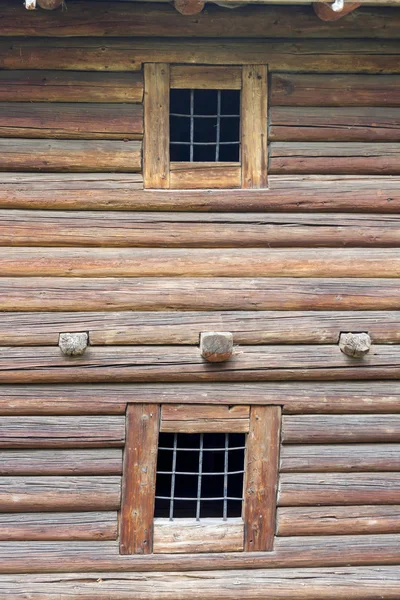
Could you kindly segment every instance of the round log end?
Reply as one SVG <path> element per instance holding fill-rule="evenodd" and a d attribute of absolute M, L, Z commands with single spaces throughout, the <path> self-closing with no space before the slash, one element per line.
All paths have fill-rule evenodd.
<path fill-rule="evenodd" d="M 180 14 L 188 16 L 198 14 L 204 9 L 205 3 L 203 0 L 174 0 L 174 7 Z"/>
<path fill-rule="evenodd" d="M 200 351 L 203 358 L 209 362 L 223 362 L 231 358 L 233 351 L 233 335 L 229 332 L 202 332 L 200 335 Z"/>
<path fill-rule="evenodd" d="M 371 339 L 368 333 L 341 333 L 339 341 L 339 347 L 342 352 L 348 356 L 355 358 L 359 358 L 363 356 L 368 353 L 371 347 Z"/>
<path fill-rule="evenodd" d="M 59 336 L 59 342 L 58 344 L 62 353 L 67 356 L 79 356 L 83 355 L 88 345 L 88 334 L 85 332 L 81 332 L 77 333 L 61 333 Z"/>
<path fill-rule="evenodd" d="M 47 10 L 54 10 L 62 6 L 63 2 L 63 0 L 37 0 L 37 3 L 42 9 Z"/>

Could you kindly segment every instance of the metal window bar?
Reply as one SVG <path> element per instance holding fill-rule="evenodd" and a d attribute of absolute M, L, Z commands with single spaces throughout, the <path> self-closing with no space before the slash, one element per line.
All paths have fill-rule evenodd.
<path fill-rule="evenodd" d="M 224 476 L 223 493 L 224 497 L 223 504 L 223 520 L 226 521 L 227 519 L 227 507 L 228 485 L 228 467 L 229 437 L 229 433 L 225 433 L 225 442 L 224 465 Z"/>
<path fill-rule="evenodd" d="M 172 117 L 189 118 L 193 117 L 194 118 L 215 119 L 216 115 L 206 115 L 196 114 L 190 115 L 192 114 L 178 113 L 170 113 L 171 118 Z M 240 114 L 225 114 L 221 115 L 224 119 L 227 118 L 240 118 Z"/>
<path fill-rule="evenodd" d="M 221 90 L 217 90 L 217 113 L 216 134 L 216 140 L 215 157 L 215 161 L 218 162 L 219 161 L 220 141 L 221 118 Z"/>
<path fill-rule="evenodd" d="M 172 472 L 171 473 L 171 495 L 170 500 L 169 517 L 170 522 L 173 520 L 174 506 L 175 491 L 176 471 L 177 447 L 177 440 L 178 434 L 176 433 L 174 434 L 173 449 Z"/>
<path fill-rule="evenodd" d="M 191 147 L 198 146 L 216 146 L 218 142 L 195 142 L 175 141 L 171 141 L 170 144 L 173 145 L 190 145 Z M 220 141 L 219 140 L 218 145 L 237 145 L 241 143 L 238 141 Z"/>
<path fill-rule="evenodd" d="M 196 516 L 196 521 L 200 521 L 201 497 L 202 478 L 203 462 L 204 433 L 201 433 L 200 436 L 199 460 L 199 467 L 198 478 L 197 493 Z"/>
<path fill-rule="evenodd" d="M 194 91 L 192 88 L 190 91 L 190 162 L 194 162 Z"/>
<path fill-rule="evenodd" d="M 203 452 L 211 452 L 209 451 L 215 452 L 219 451 L 220 452 L 225 452 L 225 447 L 221 447 L 217 448 L 203 448 Z M 179 451 L 190 451 L 197 452 L 200 450 L 197 448 L 187 448 L 179 447 Z M 238 446 L 236 447 L 230 447 L 229 449 L 230 451 L 237 450 L 245 450 L 246 446 Z M 173 451 L 173 447 L 163 447 L 159 446 L 158 449 L 161 450 Z"/>

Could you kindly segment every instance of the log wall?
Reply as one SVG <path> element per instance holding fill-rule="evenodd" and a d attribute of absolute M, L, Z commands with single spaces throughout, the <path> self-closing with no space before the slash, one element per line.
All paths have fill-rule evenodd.
<path fill-rule="evenodd" d="M 11 0 L 4 0 L 1 10 L 0 75 L 0 597 L 52 600 L 98 599 L 153 598 L 189 598 L 220 597 L 245 599 L 322 600 L 392 600 L 400 596 L 400 114 L 400 12 L 394 8 L 363 7 L 333 24 L 320 21 L 309 6 L 248 6 L 231 11 L 211 4 L 196 17 L 184 17 L 167 3 L 70 0 L 66 11 L 27 11 Z M 122 480 L 126 414 L 139 414 L 147 406 L 187 405 L 282 407 L 277 505 L 269 511 L 270 552 L 169 553 L 177 540 L 156 541 L 157 554 L 142 548 L 147 525 L 131 512 Z M 143 181 L 144 126 L 144 64 L 153 62 L 213 65 L 268 65 L 268 152 L 261 170 L 269 176 L 265 189 L 144 190 Z M 210 365 L 201 358 L 198 347 L 200 331 L 232 331 L 235 353 L 229 362 Z M 373 349 L 362 359 L 352 359 L 339 351 L 340 332 L 369 332 Z M 90 344 L 82 357 L 65 357 L 58 347 L 59 333 L 88 331 Z M 120 538 L 121 505 L 131 521 Z M 238 540 L 234 548 L 240 551 L 242 526 L 236 525 Z M 146 555 L 122 553 L 133 545 Z M 132 431 L 128 440 L 141 439 L 141 432 Z"/>

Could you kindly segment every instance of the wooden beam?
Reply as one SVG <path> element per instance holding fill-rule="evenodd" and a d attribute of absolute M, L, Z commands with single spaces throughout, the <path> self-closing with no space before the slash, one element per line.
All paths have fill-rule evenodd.
<path fill-rule="evenodd" d="M 144 66 L 144 115 L 143 176 L 145 188 L 169 188 L 169 112 L 170 66 L 165 63 L 149 63 Z"/>
<path fill-rule="evenodd" d="M 203 519 L 199 520 L 179 518 L 174 521 L 159 518 L 154 520 L 154 553 L 194 553 L 217 552 L 239 552 L 243 550 L 243 538 L 244 526 L 241 518 L 231 518 L 226 521 L 219 519 Z"/>
<path fill-rule="evenodd" d="M 332 9 L 332 5 L 324 2 L 313 2 L 313 7 L 316 15 L 323 21 L 331 22 L 336 21 L 340 19 L 348 14 L 352 12 L 363 4 L 359 2 L 353 2 L 345 3 L 341 10 L 336 10 Z"/>
<path fill-rule="evenodd" d="M 38 475 L 42 476 L 71 475 L 120 475 L 122 471 L 122 450 L 105 448 L 87 449 L 74 448 L 68 450 L 50 449 L 35 449 L 0 450 L 0 476 L 23 476 Z"/>

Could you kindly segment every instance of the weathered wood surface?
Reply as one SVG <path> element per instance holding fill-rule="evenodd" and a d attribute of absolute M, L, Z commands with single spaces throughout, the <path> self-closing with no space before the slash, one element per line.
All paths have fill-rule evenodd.
<path fill-rule="evenodd" d="M 51 450 L 0 450 L 0 476 L 47 475 L 117 475 L 122 473 L 122 451 L 118 449 L 106 449 L 84 450 L 74 448 L 73 450 L 60 450 L 52 448 Z M 8 417 L 1 418 L 6 420 Z"/>
<path fill-rule="evenodd" d="M 274 405 L 283 406 L 283 412 L 287 414 L 400 414 L 400 386 L 392 381 L 358 382 L 334 382 L 302 382 L 301 386 L 295 382 L 220 383 L 216 382 L 209 383 L 175 384 L 135 384 L 135 386 L 123 384 L 95 385 L 69 384 L 63 385 L 0 385 L 0 415 L 49 415 L 124 414 L 128 403 L 174 403 L 223 405 L 242 404 Z"/>
<path fill-rule="evenodd" d="M 362 176 L 268 175 L 269 189 L 260 190 L 198 191 L 143 191 L 143 182 L 141 174 L 52 174 L 2 173 L 0 177 L 0 208 L 74 210 L 157 210 L 178 212 L 182 211 L 257 212 L 364 212 L 397 214 L 400 208 L 399 176 Z"/>
<path fill-rule="evenodd" d="M 95 447 L 99 448 L 123 446 L 125 439 L 125 421 L 123 417 L 117 416 L 79 417 L 75 416 L 55 417 L 14 417 L 10 416 L 1 418 L 0 425 L 0 448 L 64 448 Z"/>
<path fill-rule="evenodd" d="M 24 71 L 0 71 L 0 102 L 74 102 L 141 103 L 143 99 L 143 76 L 141 72 L 125 73 L 99 73 L 95 72 L 89 73 L 82 72 L 48 71 L 28 70 Z"/>
<path fill-rule="evenodd" d="M 174 39 L 155 39 L 150 37 L 106 40 L 102 37 L 92 38 L 14 38 L 0 40 L 0 69 L 30 69 L 51 70 L 129 72 L 141 70 L 143 63 L 187 63 L 217 65 L 268 64 L 271 71 L 290 72 L 294 71 L 346 73 L 351 72 L 367 74 L 400 74 L 399 54 L 400 50 L 397 39 L 381 40 L 370 39 L 362 40 L 341 39 L 339 45 L 335 39 L 329 40 L 320 39 L 284 40 L 264 39 L 253 41 L 242 39 L 228 40 L 222 44 L 219 39 L 187 39 L 183 45 Z M 287 33 L 287 21 L 283 25 Z M 93 15 L 91 10 L 90 17 L 92 23 Z M 358 61 L 353 61 L 356 53 Z M 263 28 L 262 39 L 266 32 Z"/>
<path fill-rule="evenodd" d="M 169 188 L 169 158 L 170 154 L 169 150 L 170 94 L 169 90 L 170 82 L 170 65 L 163 62 L 158 64 L 150 63 L 144 65 L 144 81 L 145 85 L 144 100 L 144 150 L 143 173 L 144 187 L 149 188 Z"/>
<path fill-rule="evenodd" d="M 170 164 L 171 169 L 169 179 L 171 189 L 204 189 L 205 184 L 207 188 L 241 188 L 241 168 L 238 163 L 192 162 L 174 162 Z"/>
<path fill-rule="evenodd" d="M 131 36 L 218 37 L 264 37 L 267 31 L 269 37 L 287 37 L 289 30 L 291 37 L 332 37 L 332 29 L 329 25 L 316 18 L 311 7 L 287 6 L 248 6 L 230 14 L 223 8 L 211 5 L 193 18 L 183 19 L 172 6 L 129 2 L 102 2 L 94 15 L 90 2 L 70 1 L 68 13 L 60 11 L 50 12 L 42 11 L 23 13 L 11 2 L 4 2 L 2 8 L 2 34 L 8 36 L 105 36 L 126 37 Z M 334 37 L 395 38 L 400 25 L 396 9 L 385 7 L 365 7 L 354 14 L 353 18 L 335 24 Z"/>
<path fill-rule="evenodd" d="M 272 346 L 248 346 L 237 353 L 226 363 L 207 364 L 201 357 L 197 348 L 173 346 L 136 346 L 90 347 L 82 357 L 66 358 L 55 347 L 0 347 L 0 383 L 66 383 L 73 381 L 77 383 L 148 382 L 253 381 L 335 380 L 398 379 L 400 367 L 400 345 L 377 345 L 362 359 L 353 359 L 342 353 L 337 346 L 320 345 Z M 293 426 L 299 434 L 286 434 L 285 441 L 300 442 L 305 429 L 303 423 L 299 422 Z M 319 433 L 314 433 L 309 442 L 314 442 Z M 359 441 L 353 432 L 354 441 Z M 385 441 L 394 441 L 392 437 Z M 368 434 L 364 434 L 368 442 Z"/>
<path fill-rule="evenodd" d="M 379 443 L 371 444 L 353 444 L 343 445 L 335 443 L 328 445 L 284 445 L 281 450 L 280 463 L 280 472 L 373 472 L 400 471 L 400 444 L 383 444 Z M 376 419 L 379 426 L 380 416 L 376 415 Z M 343 420 L 347 420 L 349 416 L 343 416 Z M 393 420 L 396 421 L 396 415 Z"/>
<path fill-rule="evenodd" d="M 398 142 L 400 138 L 400 107 L 349 107 L 345 108 L 339 107 L 278 107 L 271 108 L 270 115 L 270 124 L 269 137 L 270 141 L 288 142 Z"/>
<path fill-rule="evenodd" d="M 72 513 L 28 513 L 0 514 L 0 541 L 33 541 L 37 540 L 50 541 L 69 541 L 117 540 L 117 531 L 118 521 L 116 512 L 88 512 Z"/>
<path fill-rule="evenodd" d="M 250 413 L 250 428 L 246 444 L 246 451 L 244 485 L 243 519 L 244 523 L 244 550 L 250 552 L 269 551 L 273 549 L 276 526 L 276 509 L 278 485 L 281 420 L 281 408 L 277 406 L 252 406 Z"/>
<path fill-rule="evenodd" d="M 160 406 L 155 404 L 133 404 L 128 406 L 126 418 L 126 444 L 124 452 L 122 495 L 120 518 L 120 551 L 122 555 L 139 554 L 144 555 L 153 553 L 154 508 L 155 502 L 156 475 L 160 413 Z"/>
<path fill-rule="evenodd" d="M 110 171 L 135 172 L 141 170 L 141 149 L 142 145 L 140 141 L 94 140 L 87 141 L 59 140 L 44 140 L 16 139 L 12 143 L 6 138 L 0 138 L 0 171 L 69 171 L 74 172 L 97 171 Z"/>
<path fill-rule="evenodd" d="M 398 565 L 400 558 L 400 534 L 385 535 L 313 536 L 289 537 L 276 538 L 274 551 L 255 553 L 208 553 L 180 555 L 176 554 L 155 554 L 146 556 L 134 555 L 120 555 L 118 543 L 113 541 L 79 542 L 5 542 L 0 545 L 0 573 L 9 575 L 13 573 L 39 573 L 46 569 L 46 573 L 67 572 L 74 571 L 78 573 L 106 571 L 124 572 L 129 571 L 149 572 L 158 571 L 211 571 L 215 569 L 227 569 L 227 574 L 232 580 L 231 569 L 240 568 L 250 568 L 252 577 L 257 573 L 252 569 L 269 568 L 351 566 Z M 153 587 L 153 577 L 145 577 L 150 581 Z M 130 588 L 128 598 L 132 597 L 132 588 Z M 397 600 L 397 596 L 393 595 L 390 600 Z M 62 556 L 62 560 L 54 560 L 58 556 Z M 380 596 L 373 596 L 374 600 Z M 176 587 L 174 593 L 176 599 Z"/>
<path fill-rule="evenodd" d="M 270 147 L 270 172 L 274 174 L 321 174 L 398 175 L 400 171 L 400 144 L 396 143 L 324 142 L 271 142 Z"/>
<path fill-rule="evenodd" d="M 210 67 L 207 65 L 172 65 L 170 72 L 170 85 L 172 89 L 241 89 L 242 85 L 242 67 L 236 67 L 216 66 Z"/>
<path fill-rule="evenodd" d="M 185 421 L 189 419 L 204 420 L 228 420 L 249 419 L 250 411 L 250 407 L 239 405 L 234 406 L 208 405 L 209 404 L 191 406 L 183 404 L 171 404 L 162 407 L 161 418 L 161 422 L 172 421 Z"/>
<path fill-rule="evenodd" d="M 349 415 L 335 416 L 304 415 L 300 416 L 287 416 L 283 419 L 282 432 L 282 443 L 300 444 L 307 443 L 313 444 L 340 443 L 396 443 L 400 441 L 400 419 L 398 415 L 365 415 L 361 416 Z"/>
<path fill-rule="evenodd" d="M 275 213 L 194 213 L 90 211 L 64 211 L 16 210 L 0 210 L 0 245 L 6 246 L 113 247 L 187 247 L 219 248 L 262 247 L 266 248 L 285 247 L 400 247 L 400 219 L 398 215 L 372 214 L 365 215 L 340 213 L 336 214 L 316 213 L 312 214 L 292 213 L 287 214 Z"/>
<path fill-rule="evenodd" d="M 326 74 L 287 74 L 273 73 L 271 77 L 271 89 L 270 100 L 271 106 L 314 106 L 342 107 L 346 106 L 369 107 L 387 106 L 391 107 L 400 106 L 400 78 L 395 75 L 387 76 L 379 74 L 379 81 L 375 75 L 347 74 L 342 75 Z"/>
<path fill-rule="evenodd" d="M 212 249 L 120 248 L 116 249 L 108 248 L 95 249 L 89 248 L 28 248 L 0 247 L 0 277 L 36 277 L 39 272 L 41 277 L 229 277 L 237 277 L 348 278 L 398 278 L 400 274 L 400 249 L 300 249 L 296 248 L 284 249 L 227 249 L 222 252 L 216 252 Z"/>
<path fill-rule="evenodd" d="M 312 506 L 323 505 L 330 506 L 376 504 L 400 504 L 400 473 L 295 473 L 281 473 L 279 484 L 278 506 Z"/>
<path fill-rule="evenodd" d="M 243 543 L 244 525 L 241 518 L 229 519 L 226 522 L 221 519 L 203 519 L 200 521 L 181 519 L 173 520 L 157 518 L 154 522 L 154 553 L 194 553 L 243 551 Z"/>
<path fill-rule="evenodd" d="M 338 600 L 396 600 L 400 583 L 398 567 L 340 567 L 342 568 L 286 569 L 215 571 L 203 572 L 193 571 L 187 574 L 172 572 L 168 574 L 154 573 L 149 577 L 141 573 L 126 574 L 110 573 L 105 572 L 80 574 L 65 573 L 56 577 L 47 574 L 29 575 L 1 575 L 0 580 L 0 591 L 9 600 L 28 600 L 36 596 L 43 600 L 80 600 L 84 596 L 86 600 L 129 600 L 132 596 L 132 589 L 135 589 L 135 597 L 141 600 L 151 600 L 156 595 L 162 595 L 165 600 L 175 600 L 178 588 L 181 600 L 199 600 L 217 593 L 221 597 L 234 598 L 240 589 L 241 600 L 253 600 L 258 597 L 267 600 Z"/>
<path fill-rule="evenodd" d="M 400 343 L 400 312 L 393 311 L 347 311 L 337 312 L 311 311 L 295 312 L 289 311 L 284 314 L 280 311 L 224 311 L 202 312 L 185 311 L 178 314 L 172 312 L 126 311 L 124 312 L 78 312 L 54 313 L 50 312 L 16 313 L 5 312 L 0 314 L 0 346 L 57 345 L 59 333 L 64 330 L 89 332 L 91 346 L 102 345 L 143 345 L 176 344 L 198 345 L 199 331 L 204 331 L 209 327 L 217 331 L 232 331 L 235 344 L 338 344 L 340 331 L 364 332 L 368 330 L 374 344 Z"/>
<path fill-rule="evenodd" d="M 143 108 L 141 104 L 71 103 L 53 103 L 0 102 L 0 137 L 5 138 L 28 138 L 100 140 L 114 139 L 119 140 L 137 140 L 143 138 Z M 52 159 L 52 148 L 50 145 L 49 154 L 49 163 Z M 89 164 L 90 170 L 95 170 L 95 164 Z M 121 147 L 117 147 L 115 152 L 121 152 Z M 82 152 L 84 152 L 86 144 L 82 144 Z M 68 154 L 68 144 L 64 150 Z M 100 145 L 98 152 L 103 151 Z M 24 150 L 22 145 L 20 152 Z"/>
<path fill-rule="evenodd" d="M 282 507 L 278 509 L 277 532 L 279 536 L 337 535 L 382 534 L 400 533 L 400 506 L 392 506 L 378 505 L 374 506 L 328 507 L 324 508 L 316 507 L 295 508 L 289 507 Z"/>
<path fill-rule="evenodd" d="M 0 511 L 14 513 L 18 512 L 67 511 L 96 511 L 119 510 L 120 500 L 121 477 L 115 476 L 87 476 L 69 477 L 34 476 L 30 477 L 0 477 Z"/>
<path fill-rule="evenodd" d="M 185 421 L 161 421 L 160 431 L 163 432 L 175 433 L 175 432 L 188 434 L 199 433 L 249 433 L 249 419 L 238 419 L 216 420 L 201 419 L 193 420 L 189 418 Z"/>
<path fill-rule="evenodd" d="M 231 310 L 400 310 L 400 283 L 398 279 L 367 279 L 341 278 L 331 279 L 222 277 L 218 278 L 167 278 L 120 278 L 16 277 L 12 278 L 2 277 L 0 281 L 0 310 L 13 312 L 28 311 L 55 311 L 59 312 L 146 310 Z"/>

